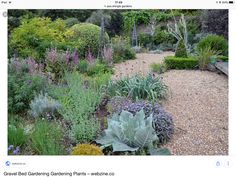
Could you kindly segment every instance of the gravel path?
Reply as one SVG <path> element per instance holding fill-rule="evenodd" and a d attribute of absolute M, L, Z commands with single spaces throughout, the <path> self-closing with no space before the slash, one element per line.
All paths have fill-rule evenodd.
<path fill-rule="evenodd" d="M 172 140 L 166 145 L 174 155 L 228 155 L 228 78 L 224 75 L 220 75 L 212 72 L 204 71 L 197 71 L 173 70 L 168 72 L 164 73 L 163 78 L 164 81 L 169 88 L 171 93 L 169 98 L 163 105 L 167 111 L 173 115 L 175 127 L 175 133 Z"/>
<path fill-rule="evenodd" d="M 228 78 L 224 75 L 220 75 L 216 73 L 206 71 L 184 70 L 171 70 L 162 75 L 164 81 L 170 90 L 170 96 L 163 104 L 164 108 L 173 115 L 173 118 L 175 126 L 175 132 L 172 140 L 164 146 L 169 148 L 174 155 L 228 155 Z M 147 74 L 150 70 L 150 64 L 154 62 L 158 63 L 162 62 L 164 56 L 171 55 L 174 53 L 165 53 L 161 54 L 138 54 L 137 59 L 118 64 L 115 67 L 115 73 L 113 77 L 115 79 L 124 76 L 129 76 L 138 73 Z"/>
<path fill-rule="evenodd" d="M 129 60 L 125 62 L 118 64 L 115 65 L 115 72 L 113 76 L 113 79 L 122 78 L 120 77 L 130 76 L 134 75 L 138 73 L 145 74 L 149 73 L 151 70 L 150 65 L 153 63 L 161 63 L 163 60 L 165 56 L 175 55 L 174 54 L 173 52 L 164 52 L 161 54 L 155 54 L 143 53 L 137 54 L 137 58 L 134 60 Z"/>

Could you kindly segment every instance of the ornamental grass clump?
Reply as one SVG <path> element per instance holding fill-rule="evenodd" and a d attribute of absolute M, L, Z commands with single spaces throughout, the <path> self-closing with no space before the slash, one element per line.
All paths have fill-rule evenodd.
<path fill-rule="evenodd" d="M 137 75 L 130 78 L 127 77 L 117 81 L 111 81 L 108 85 L 108 94 L 111 96 L 123 96 L 131 98 L 133 100 L 147 99 L 151 101 L 155 101 L 155 102 L 161 99 L 166 98 L 167 94 L 167 86 L 165 85 L 160 77 L 155 78 L 152 74 L 150 74 L 146 76 Z"/>

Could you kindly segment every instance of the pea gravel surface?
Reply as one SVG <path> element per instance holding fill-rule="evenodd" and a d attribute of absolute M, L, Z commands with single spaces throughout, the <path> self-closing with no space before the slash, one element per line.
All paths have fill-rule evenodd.
<path fill-rule="evenodd" d="M 169 98 L 163 104 L 164 108 L 170 113 L 172 114 L 175 127 L 175 132 L 172 140 L 168 143 L 166 145 L 174 155 L 228 155 L 228 78 L 224 75 L 206 71 L 182 70 L 172 70 L 163 74 L 163 80 L 170 90 Z"/>
<path fill-rule="evenodd" d="M 218 74 L 214 72 L 194 70 L 171 70 L 161 75 L 162 78 L 169 89 L 169 95 L 166 101 L 162 102 L 163 107 L 172 115 L 175 126 L 175 131 L 172 140 L 163 146 L 168 147 L 173 155 L 228 155 L 228 77 L 222 74 Z M 140 73 L 145 75 L 151 71 L 150 66 L 151 63 L 159 63 L 163 62 L 164 57 L 168 55 L 173 55 L 173 53 L 167 53 L 160 54 L 138 54 L 136 60 L 131 60 L 115 65 L 115 74 L 113 75 L 113 79 L 117 79 L 121 77 L 134 75 Z"/>

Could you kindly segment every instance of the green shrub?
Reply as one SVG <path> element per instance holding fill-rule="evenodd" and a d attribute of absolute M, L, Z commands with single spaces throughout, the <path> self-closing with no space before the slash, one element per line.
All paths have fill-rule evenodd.
<path fill-rule="evenodd" d="M 178 41 L 176 50 L 175 55 L 175 57 L 185 58 L 189 57 L 187 55 L 187 50 L 185 45 L 183 39 L 182 39 Z"/>
<path fill-rule="evenodd" d="M 138 41 L 139 45 L 141 45 L 143 47 L 151 46 L 153 43 L 153 37 L 149 34 L 144 33 L 140 33 L 138 36 Z"/>
<path fill-rule="evenodd" d="M 176 43 L 176 39 L 170 34 L 166 31 L 168 30 L 162 30 L 161 28 L 157 28 L 155 31 L 153 38 L 153 41 L 155 45 L 158 45 L 164 43 L 168 43 L 172 44 Z"/>
<path fill-rule="evenodd" d="M 20 147 L 24 146 L 26 144 L 28 137 L 23 128 L 21 127 L 16 126 L 11 124 L 9 124 L 8 127 L 8 146 L 13 145 L 15 147 L 19 146 Z"/>
<path fill-rule="evenodd" d="M 38 94 L 42 91 L 46 90 L 47 88 L 47 82 L 45 78 L 39 75 L 31 75 L 27 73 L 20 75 L 19 74 L 10 72 L 8 75 L 8 112 L 11 113 L 22 113 L 26 112 L 29 108 L 30 101 Z"/>
<path fill-rule="evenodd" d="M 165 57 L 165 61 L 164 61 L 167 67 L 167 69 L 196 69 L 198 66 L 198 61 L 197 59 L 192 57 L 186 58 L 181 58 L 177 57 L 179 58 L 172 56 L 167 56 L 169 57 Z"/>
<path fill-rule="evenodd" d="M 167 69 L 165 64 L 163 63 L 152 63 L 151 66 L 152 71 L 158 73 L 159 74 L 164 73 Z"/>
<path fill-rule="evenodd" d="M 120 37 L 116 37 L 112 38 L 113 57 L 113 61 L 116 63 L 121 62 L 127 60 L 133 59 L 137 56 L 136 55 L 135 51 L 133 51 L 130 45 L 128 40 L 123 39 Z"/>
<path fill-rule="evenodd" d="M 80 23 L 78 19 L 76 18 L 69 18 L 65 20 L 66 25 L 67 27 L 71 27 L 76 24 L 79 24 Z"/>
<path fill-rule="evenodd" d="M 35 125 L 34 131 L 31 136 L 32 148 L 38 155 L 60 155 L 65 154 L 65 151 L 62 139 L 63 139 L 63 134 L 62 129 L 58 123 L 56 122 L 49 122 L 46 120 L 39 120 L 41 121 L 37 121 Z"/>
<path fill-rule="evenodd" d="M 207 48 L 200 49 L 198 52 L 199 68 L 202 70 L 207 69 L 208 65 L 210 62 L 212 56 L 217 56 L 218 54 L 217 52 L 213 50 L 209 47 L 205 47 Z"/>
<path fill-rule="evenodd" d="M 64 21 L 59 19 L 54 21 L 53 21 L 49 18 L 40 18 L 36 17 L 38 18 L 26 19 L 22 20 L 22 21 L 21 25 L 13 30 L 9 38 L 9 56 L 13 56 L 16 51 L 19 56 L 20 57 L 25 58 L 30 56 L 38 60 L 39 61 L 44 58 L 45 53 L 46 49 L 53 46 L 55 47 L 65 45 L 64 42 L 65 37 L 69 36 L 71 34 L 66 27 L 66 25 Z"/>
<path fill-rule="evenodd" d="M 67 73 L 63 81 L 67 84 L 66 88 L 64 85 L 52 87 L 52 95 L 59 101 L 63 108 L 59 111 L 63 118 L 68 121 L 72 124 L 71 130 L 69 132 L 70 136 L 75 142 L 80 143 L 89 142 L 93 140 L 96 136 L 99 127 L 98 122 L 95 118 L 93 114 L 100 102 L 102 97 L 100 91 L 93 88 L 89 81 L 82 78 L 82 75 L 75 72 L 73 73 Z"/>
<path fill-rule="evenodd" d="M 78 68 L 79 72 L 84 73 L 86 73 L 88 69 L 88 62 L 85 60 L 80 60 L 78 64 Z"/>
<path fill-rule="evenodd" d="M 165 85 L 160 77 L 155 78 L 150 74 L 147 76 L 143 76 L 137 75 L 130 78 L 124 78 L 120 80 L 116 81 L 111 81 L 108 85 L 108 94 L 112 96 L 126 96 L 132 98 L 133 100 L 146 99 L 154 101 L 156 101 L 160 99 L 165 98 L 167 93 L 167 86 Z"/>
<path fill-rule="evenodd" d="M 109 72 L 109 71 L 108 67 L 104 64 L 103 64 L 98 61 L 93 64 L 89 65 L 87 72 L 88 76 L 92 76 L 102 73 L 100 74 L 105 73 Z"/>
<path fill-rule="evenodd" d="M 213 35 L 209 35 L 207 36 L 201 40 L 200 41 L 197 45 L 197 50 L 199 51 L 209 47 L 212 50 L 219 52 L 219 56 L 220 55 L 228 56 L 228 45 L 227 41 L 223 36 Z"/>
<path fill-rule="evenodd" d="M 73 32 L 73 36 L 70 40 L 75 41 L 79 40 L 81 42 L 80 45 L 76 46 L 78 48 L 79 54 L 82 57 L 86 57 L 88 51 L 90 50 L 93 55 L 96 56 L 98 55 L 100 40 L 100 27 L 93 24 L 85 23 L 80 23 L 82 24 L 78 24 L 71 27 L 71 29 Z M 106 44 L 109 40 L 109 37 L 107 33 L 105 33 L 105 42 Z"/>

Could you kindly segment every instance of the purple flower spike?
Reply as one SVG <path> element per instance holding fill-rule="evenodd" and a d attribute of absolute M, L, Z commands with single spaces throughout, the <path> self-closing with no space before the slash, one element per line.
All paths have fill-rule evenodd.
<path fill-rule="evenodd" d="M 78 51 L 77 49 L 76 49 L 73 54 L 73 61 L 75 65 L 77 65 L 79 60 Z"/>

